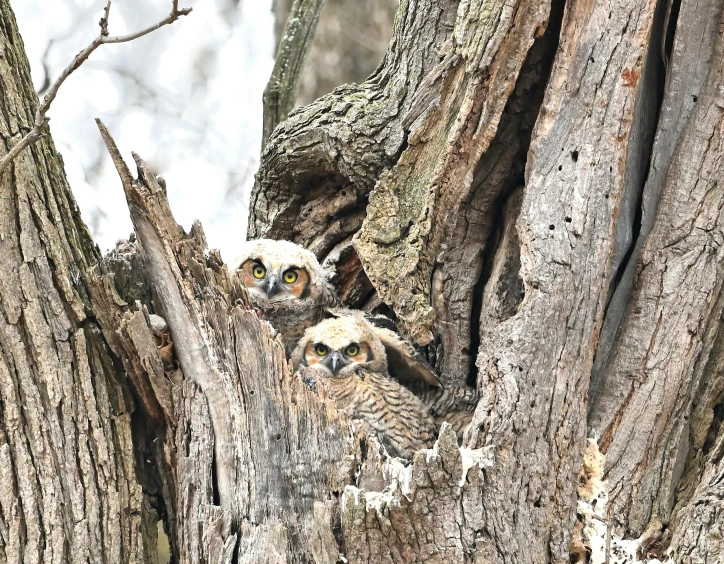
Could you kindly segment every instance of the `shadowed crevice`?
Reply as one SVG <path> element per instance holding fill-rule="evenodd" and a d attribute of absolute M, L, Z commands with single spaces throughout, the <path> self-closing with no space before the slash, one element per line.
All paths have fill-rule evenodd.
<path fill-rule="evenodd" d="M 606 368 L 615 351 L 615 345 L 632 293 L 640 255 L 647 237 L 652 229 L 665 176 L 673 149 L 663 150 L 656 165 L 656 175 L 652 176 L 656 147 L 655 135 L 660 127 L 662 107 L 666 90 L 666 62 L 671 56 L 680 7 L 680 0 L 673 1 L 669 7 L 667 0 L 661 0 L 658 4 L 648 48 L 647 57 L 640 83 L 643 92 L 639 97 L 634 113 L 629 152 L 626 165 L 627 175 L 627 193 L 623 196 L 621 207 L 629 213 L 621 213 L 616 226 L 612 272 L 605 315 L 596 351 L 589 389 L 589 416 L 594 412 L 603 389 Z"/>
<path fill-rule="evenodd" d="M 529 50 L 514 89 L 503 112 L 495 137 L 477 165 L 469 195 L 462 202 L 455 222 L 446 238 L 446 249 L 433 274 L 433 303 L 439 316 L 438 335 L 443 353 L 436 361 L 445 381 L 476 385 L 478 370 L 476 364 L 481 338 L 487 324 L 498 323 L 514 314 L 521 300 L 518 273 L 515 267 L 517 250 L 508 257 L 498 256 L 504 233 L 513 230 L 518 213 L 508 214 L 511 198 L 524 183 L 525 167 L 533 129 L 541 107 L 558 45 L 565 2 L 557 0 L 551 3 L 548 27 Z M 520 198 L 516 196 L 517 202 L 514 207 L 520 210 Z M 496 261 L 507 267 L 495 268 Z M 510 277 L 504 280 L 497 276 Z"/>

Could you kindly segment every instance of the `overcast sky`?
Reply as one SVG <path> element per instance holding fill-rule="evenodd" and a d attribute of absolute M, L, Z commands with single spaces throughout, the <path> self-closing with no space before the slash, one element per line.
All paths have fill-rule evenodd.
<path fill-rule="evenodd" d="M 132 163 L 131 150 L 141 154 L 166 180 L 170 202 L 176 218 L 187 230 L 195 218 L 201 220 L 211 247 L 220 249 L 226 261 L 232 258 L 245 233 L 248 197 L 258 163 L 261 134 L 262 93 L 272 67 L 273 23 L 270 0 L 180 0 L 180 7 L 194 7 L 190 15 L 130 44 L 104 45 L 64 84 L 49 113 L 51 132 L 64 161 L 72 190 L 101 250 L 105 253 L 120 238 L 126 238 L 132 229 L 120 182 L 100 139 L 93 119 L 98 116 L 107 124 L 126 159 Z M 63 67 L 96 36 L 106 0 L 11 0 L 29 57 L 36 89 L 42 90 L 47 78 L 53 81 Z M 112 36 L 139 30 L 163 18 L 170 10 L 171 0 L 116 0 L 112 6 L 109 29 Z"/>

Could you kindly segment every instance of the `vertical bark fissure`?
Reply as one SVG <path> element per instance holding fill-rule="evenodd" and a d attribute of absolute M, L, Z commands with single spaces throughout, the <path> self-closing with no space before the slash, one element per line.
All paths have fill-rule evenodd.
<path fill-rule="evenodd" d="M 476 2 L 465 11 L 459 10 L 455 25 L 455 42 L 434 72 L 424 81 L 416 95 L 416 102 L 405 121 L 410 127 L 408 146 L 393 168 L 380 179 L 371 195 L 363 226 L 353 237 L 365 270 L 384 301 L 394 308 L 403 329 L 421 345 L 432 341 L 432 329 L 435 324 L 435 310 L 431 305 L 431 282 L 439 253 L 445 249 L 445 240 L 462 202 L 469 194 L 476 168 L 483 154 L 488 151 L 499 129 L 501 117 L 518 81 L 522 67 L 536 39 L 546 29 L 550 16 L 548 3 L 517 2 L 513 5 L 496 2 L 485 4 Z M 459 358 L 458 367 L 448 372 L 465 374 L 468 360 Z M 465 292 L 467 299 L 474 281 L 470 280 Z M 463 317 L 470 317 L 468 302 Z M 469 341 L 469 329 L 463 338 Z M 479 248 L 469 254 L 479 254 Z"/>
<path fill-rule="evenodd" d="M 629 154 L 626 167 L 628 189 L 617 218 L 612 261 L 611 277 L 604 320 L 597 346 L 589 391 L 589 412 L 596 403 L 600 392 L 603 373 L 614 349 L 617 335 L 630 299 L 639 258 L 658 206 L 659 191 L 654 188 L 644 210 L 643 196 L 647 183 L 660 181 L 656 178 L 650 178 L 656 132 L 659 126 L 666 85 L 666 70 L 664 57 L 670 57 L 679 13 L 680 0 L 660 0 L 648 44 L 646 60 L 640 82 L 642 90 L 633 118 L 636 125 L 631 130 L 632 142 L 629 146 Z M 644 213 L 649 214 L 644 221 Z M 667 166 L 666 162 L 658 165 Z"/>
<path fill-rule="evenodd" d="M 514 89 L 503 111 L 496 135 L 477 165 L 470 191 L 460 204 L 459 212 L 454 214 L 433 274 L 432 301 L 438 315 L 437 332 L 442 335 L 443 361 L 439 367 L 444 379 L 452 382 L 476 385 L 478 370 L 476 363 L 481 334 L 484 329 L 480 324 L 499 323 L 514 313 L 515 305 L 509 301 L 506 291 L 516 284 L 508 279 L 494 281 L 486 291 L 494 270 L 493 263 L 508 220 L 515 222 L 517 216 L 503 217 L 515 189 L 523 185 L 525 166 L 533 127 L 538 115 L 557 47 L 565 2 L 554 1 L 545 31 L 535 42 L 527 54 Z M 518 277 L 518 273 L 498 270 L 495 275 Z"/>
<path fill-rule="evenodd" d="M 623 532 L 637 537 L 654 520 L 669 524 L 677 503 L 684 504 L 694 489 L 687 481 L 697 474 L 704 461 L 698 458 L 712 408 L 721 392 L 711 373 L 719 373 L 718 345 L 724 298 L 722 294 L 721 211 L 722 190 L 719 181 L 723 164 L 721 78 L 724 71 L 724 40 L 721 26 L 724 10 L 720 1 L 681 5 L 649 181 L 643 195 L 642 232 L 649 233 L 641 249 L 634 290 L 614 353 L 603 375 L 601 391 L 589 414 L 590 431 L 602 437 L 606 456 L 606 477 L 611 485 L 610 508 Z"/>

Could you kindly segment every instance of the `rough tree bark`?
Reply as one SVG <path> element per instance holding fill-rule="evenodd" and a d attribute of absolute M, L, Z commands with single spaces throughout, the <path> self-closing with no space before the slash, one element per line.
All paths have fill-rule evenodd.
<path fill-rule="evenodd" d="M 476 385 L 483 396 L 461 446 L 445 424 L 433 449 L 418 452 L 409 464 L 389 459 L 374 438 L 359 437 L 326 398 L 324 383 L 290 373 L 279 340 L 251 308 L 245 291 L 216 252 L 207 252 L 199 224 L 187 234 L 175 223 L 161 181 L 136 157 L 138 178 L 132 176 L 103 126 L 102 133 L 123 183 L 138 240 L 101 262 L 82 224 L 49 139 L 24 152 L 2 178 L 0 304 L 0 400 L 0 549 L 8 561 L 150 561 L 160 516 L 177 562 L 568 562 L 580 555 L 595 563 L 653 559 L 712 564 L 721 560 L 724 388 L 722 185 L 724 174 L 724 0 L 654 1 L 402 0 L 385 60 L 365 83 L 343 87 L 295 111 L 274 130 L 264 150 L 252 199 L 249 235 L 296 239 L 335 268 L 341 299 L 355 307 L 386 310 L 422 346 L 448 383 Z M 31 126 L 34 106 L 24 53 L 6 0 L 0 0 L 3 138 L 7 149 Z M 148 313 L 161 313 L 169 329 L 155 328 Z M 178 363 L 169 356 L 169 331 Z"/>
<path fill-rule="evenodd" d="M 67 185 L 60 157 L 48 137 L 20 153 L 0 180 L 0 422 L 0 562 L 148 562 L 156 551 L 155 531 L 158 518 L 150 497 L 144 494 L 132 436 L 134 426 L 147 424 L 147 417 L 129 393 L 125 375 L 117 371 L 117 359 L 100 330 L 89 293 L 91 273 L 101 267 L 101 261 Z M 33 128 L 38 102 L 33 89 L 27 57 L 7 0 L 0 1 L 0 125 L 5 153 Z"/>
<path fill-rule="evenodd" d="M 364 84 L 338 91 L 294 112 L 276 131 L 265 151 L 254 191 L 250 235 L 292 238 L 337 264 L 344 258 L 346 279 L 366 282 L 378 296 L 364 296 L 370 304 L 387 303 L 412 337 L 434 349 L 436 363 L 446 380 L 475 382 L 484 394 L 465 445 L 493 448 L 496 463 L 484 472 L 482 525 L 474 535 L 482 561 L 566 561 L 576 511 L 575 488 L 587 434 L 600 439 L 611 502 L 599 517 L 614 521 L 614 536 L 635 539 L 657 524 L 657 538 L 674 538 L 673 554 L 683 561 L 716 561 L 720 552 L 716 472 L 722 393 L 718 339 L 721 314 L 717 186 L 721 177 L 722 2 L 593 3 L 401 2 L 391 45 L 381 68 Z M 396 91 L 386 78 L 400 75 L 398 61 L 437 51 L 439 62 L 425 67 L 424 81 L 409 80 Z M 438 16 L 435 34 L 420 36 L 418 29 Z M 384 526 L 373 519 L 361 525 L 368 535 Z M 692 539 L 707 537 L 708 545 L 692 550 Z M 712 529 L 694 520 L 703 510 Z M 391 137 L 403 142 L 386 152 Z M 459 534 L 466 526 L 450 515 Z"/>

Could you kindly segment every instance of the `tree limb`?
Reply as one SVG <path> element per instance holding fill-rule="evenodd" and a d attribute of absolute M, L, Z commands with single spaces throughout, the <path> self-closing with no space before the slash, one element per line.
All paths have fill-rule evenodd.
<path fill-rule="evenodd" d="M 294 106 L 298 90 L 299 80 L 314 37 L 320 15 L 328 0 L 295 0 L 292 6 L 279 44 L 273 69 L 263 95 L 263 126 L 262 151 L 275 127 L 284 120 Z"/>
<path fill-rule="evenodd" d="M 148 34 L 164 26 L 172 23 L 191 12 L 192 8 L 178 9 L 178 0 L 173 0 L 170 14 L 155 24 L 137 32 L 121 36 L 110 36 L 108 31 L 109 15 L 112 0 L 108 0 L 104 10 L 104 15 L 99 22 L 100 34 L 86 47 L 77 54 L 73 60 L 61 73 L 46 94 L 36 112 L 33 128 L 0 160 L 0 176 L 11 162 L 25 149 L 37 141 L 43 136 L 44 130 L 50 120 L 46 115 L 60 88 L 67 78 L 81 66 L 98 47 L 104 44 L 113 44 L 129 42 Z"/>

